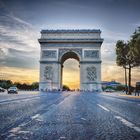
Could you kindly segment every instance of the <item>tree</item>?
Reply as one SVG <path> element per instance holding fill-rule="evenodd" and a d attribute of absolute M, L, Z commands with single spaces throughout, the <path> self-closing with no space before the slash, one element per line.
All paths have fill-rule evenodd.
<path fill-rule="evenodd" d="M 63 85 L 63 90 L 71 91 L 70 90 L 70 89 L 67 85 Z"/>
<path fill-rule="evenodd" d="M 130 44 L 130 46 L 132 53 L 133 56 L 135 61 L 135 66 L 140 66 L 140 27 L 138 27 L 135 31 L 131 37 Z"/>
<path fill-rule="evenodd" d="M 130 41 L 129 42 L 129 52 L 128 59 L 129 57 L 128 61 L 129 75 L 129 89 L 128 91 L 130 95 L 131 93 L 131 69 L 134 67 L 140 66 L 140 27 L 138 27 L 138 30 L 137 28 L 131 37 Z"/>
<path fill-rule="evenodd" d="M 36 88 L 36 90 L 39 89 L 39 83 L 37 82 L 35 82 L 31 84 L 31 88 L 35 90 Z"/>
<path fill-rule="evenodd" d="M 13 84 L 11 80 L 0 80 L 0 86 L 6 89 L 7 89 L 13 85 Z"/>
<path fill-rule="evenodd" d="M 118 66 L 123 66 L 125 68 L 125 72 L 127 68 L 128 70 L 128 94 L 131 94 L 131 71 L 133 67 L 135 67 L 140 66 L 140 27 L 138 27 L 138 28 L 133 34 L 131 37 L 130 41 L 126 43 L 123 42 L 125 41 L 118 41 L 116 45 L 116 56 L 117 54 L 116 62 Z"/>
<path fill-rule="evenodd" d="M 129 51 L 128 44 L 126 43 L 123 42 L 125 41 L 119 40 L 118 42 L 117 40 L 116 47 L 116 53 L 117 57 L 116 58 L 116 62 L 118 66 L 122 66 L 124 68 L 125 72 L 125 90 L 127 95 L 127 55 Z"/>

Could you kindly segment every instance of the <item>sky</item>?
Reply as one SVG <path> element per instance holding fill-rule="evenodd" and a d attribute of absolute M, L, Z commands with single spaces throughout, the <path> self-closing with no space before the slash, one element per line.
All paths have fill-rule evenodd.
<path fill-rule="evenodd" d="M 40 31 L 43 29 L 99 29 L 102 31 L 101 35 L 104 40 L 101 48 L 102 58 L 102 81 L 106 81 L 115 80 L 123 83 L 125 81 L 123 79 L 124 73 L 122 68 L 117 66 L 115 62 L 116 57 L 115 52 L 115 45 L 117 40 L 123 40 L 127 41 L 138 26 L 140 26 L 140 7 L 139 9 L 140 1 L 138 0 L 37 0 L 0 0 L 0 79 L 10 79 L 14 81 L 18 81 L 22 82 L 31 83 L 39 80 L 39 64 L 40 46 L 37 40 L 40 36 Z M 64 80 L 66 84 L 70 84 L 76 87 L 77 86 L 78 76 L 75 82 L 69 79 L 70 75 L 74 71 L 73 75 L 79 74 L 78 70 L 79 71 L 77 62 L 70 60 L 66 61 L 64 73 Z M 140 74 L 140 68 L 134 68 L 132 71 L 132 84 L 139 80 Z"/>

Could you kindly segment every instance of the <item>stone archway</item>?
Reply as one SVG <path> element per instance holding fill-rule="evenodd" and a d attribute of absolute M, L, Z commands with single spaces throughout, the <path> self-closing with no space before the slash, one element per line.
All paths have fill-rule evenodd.
<path fill-rule="evenodd" d="M 74 59 L 78 61 L 80 63 L 80 57 L 78 53 L 72 50 L 67 50 L 62 56 L 61 58 L 60 56 L 61 70 L 61 89 L 63 85 L 62 86 L 63 81 L 62 83 L 63 75 L 63 65 L 66 60 L 70 58 Z M 80 64 L 78 65 L 80 66 Z"/>
<path fill-rule="evenodd" d="M 44 90 L 61 89 L 62 85 L 61 86 L 62 80 L 62 65 L 65 60 L 69 58 L 73 58 L 78 60 L 80 65 L 80 90 L 96 90 L 100 91 L 101 89 L 101 55 L 100 48 L 103 41 L 104 40 L 100 37 L 101 31 L 99 30 L 42 30 L 41 33 L 41 37 L 39 40 L 39 42 L 41 46 L 40 67 L 40 81 L 39 88 L 40 90 Z"/>

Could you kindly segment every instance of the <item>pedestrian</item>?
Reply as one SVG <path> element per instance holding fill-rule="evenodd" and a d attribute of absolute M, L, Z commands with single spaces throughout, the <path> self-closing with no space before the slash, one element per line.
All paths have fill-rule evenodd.
<path fill-rule="evenodd" d="M 135 92 L 135 96 L 138 94 L 139 97 L 140 87 L 140 82 L 136 82 Z"/>

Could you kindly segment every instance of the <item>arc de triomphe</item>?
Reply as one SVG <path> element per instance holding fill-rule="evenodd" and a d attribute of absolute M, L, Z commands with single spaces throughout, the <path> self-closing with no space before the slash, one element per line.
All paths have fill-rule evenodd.
<path fill-rule="evenodd" d="M 70 58 L 73 58 L 79 61 L 80 69 L 80 90 L 96 90 L 100 91 L 101 89 L 101 45 L 103 41 L 103 40 L 100 35 L 102 31 L 98 30 L 42 30 L 41 33 L 41 37 L 39 41 L 41 47 L 40 62 L 40 79 L 39 88 L 40 90 L 44 90 L 61 89 L 62 87 L 62 73 L 63 65 L 64 61 Z"/>

